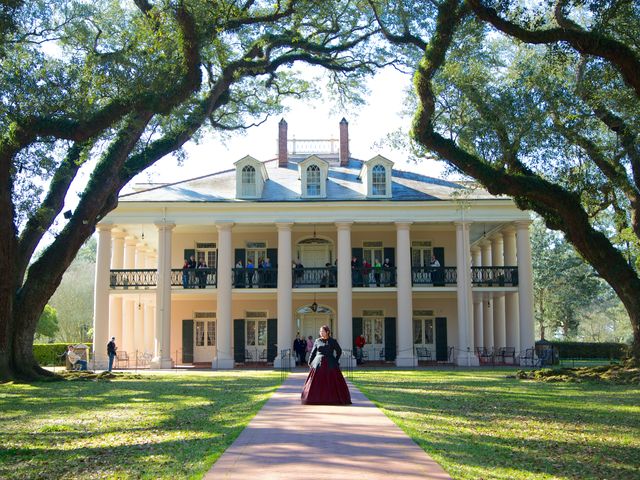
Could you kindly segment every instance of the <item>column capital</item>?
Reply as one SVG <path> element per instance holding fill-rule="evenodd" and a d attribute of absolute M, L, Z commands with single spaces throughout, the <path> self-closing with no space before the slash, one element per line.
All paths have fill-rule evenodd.
<path fill-rule="evenodd" d="M 335 222 L 335 224 L 338 230 L 350 230 L 352 225 L 353 225 L 353 222 L 346 221 L 342 222 Z"/>
<path fill-rule="evenodd" d="M 129 246 L 137 246 L 138 242 L 138 239 L 134 236 L 133 236 L 130 235 L 125 237 L 125 244 Z"/>
<path fill-rule="evenodd" d="M 529 227 L 533 222 L 532 220 L 518 220 L 520 221 L 515 221 L 514 224 L 518 229 L 528 229 Z"/>
<path fill-rule="evenodd" d="M 215 225 L 218 231 L 230 231 L 234 225 L 234 222 L 221 222 L 219 223 L 215 223 Z"/>
<path fill-rule="evenodd" d="M 480 246 L 478 245 L 474 245 L 470 247 L 471 252 L 480 252 L 481 250 Z"/>
<path fill-rule="evenodd" d="M 126 231 L 125 233 L 121 228 L 117 227 L 113 227 L 112 229 L 111 227 L 111 232 L 112 238 L 116 238 L 120 239 L 120 238 L 124 239 L 126 235 Z"/>
<path fill-rule="evenodd" d="M 275 223 L 278 231 L 290 231 L 294 223 L 289 221 L 279 221 Z"/>
<path fill-rule="evenodd" d="M 172 230 L 175 228 L 176 224 L 172 222 L 156 222 L 154 224 L 159 231 L 164 230 Z"/>
<path fill-rule="evenodd" d="M 503 235 L 503 237 L 507 235 L 513 235 L 516 233 L 516 229 L 514 225 L 509 225 L 505 227 L 499 232 Z"/>
<path fill-rule="evenodd" d="M 490 241 L 486 238 L 478 242 L 479 245 L 481 249 L 491 248 L 491 241 Z"/>
<path fill-rule="evenodd" d="M 503 243 L 503 237 L 501 233 L 499 233 L 490 237 L 490 240 L 492 244 L 499 244 Z"/>
<path fill-rule="evenodd" d="M 468 221 L 453 221 L 454 225 L 458 228 L 464 228 L 469 229 L 472 222 Z"/>
<path fill-rule="evenodd" d="M 99 232 L 109 231 L 110 233 L 113 228 L 113 224 L 111 223 L 103 222 L 105 223 L 100 223 L 96 224 L 96 230 Z"/>
<path fill-rule="evenodd" d="M 397 231 L 398 230 L 409 230 L 411 225 L 415 222 L 405 221 L 397 221 L 393 223 L 395 223 Z"/>

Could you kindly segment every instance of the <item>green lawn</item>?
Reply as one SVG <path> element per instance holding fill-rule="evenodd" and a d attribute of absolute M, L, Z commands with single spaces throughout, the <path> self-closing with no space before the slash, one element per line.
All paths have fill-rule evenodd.
<path fill-rule="evenodd" d="M 542 383 L 505 378 L 515 371 L 495 370 L 433 370 L 407 371 L 361 370 L 354 372 L 353 382 L 411 437 L 456 479 L 608 479 L 640 479 L 640 385 L 629 386 L 588 383 Z"/>
<path fill-rule="evenodd" d="M 0 385 L 0 479 L 25 478 L 174 478 L 199 478 L 233 441 L 280 383 L 280 373 L 235 371 L 226 373 L 175 374 L 163 375 L 123 375 L 111 381 L 71 381 Z"/>

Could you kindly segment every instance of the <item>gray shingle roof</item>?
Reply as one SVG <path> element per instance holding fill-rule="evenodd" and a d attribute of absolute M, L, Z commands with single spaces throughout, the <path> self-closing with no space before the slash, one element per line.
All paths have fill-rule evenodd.
<path fill-rule="evenodd" d="M 173 183 L 161 184 L 136 184 L 134 191 L 120 195 L 120 202 L 272 202 L 357 201 L 366 200 L 366 180 L 358 177 L 364 161 L 356 159 L 350 159 L 347 166 L 342 167 L 336 162 L 330 162 L 326 192 L 328 197 L 315 199 L 302 198 L 300 181 L 297 164 L 309 155 L 303 156 L 290 156 L 287 168 L 279 168 L 277 159 L 264 162 L 269 177 L 264 186 L 261 198 L 248 200 L 236 198 L 236 170 L 232 169 Z M 392 199 L 367 199 L 371 201 L 426 201 L 449 200 L 464 191 L 465 184 L 435 178 L 422 174 L 392 169 Z M 474 189 L 467 198 L 472 199 L 486 199 L 495 198 L 483 189 Z"/>

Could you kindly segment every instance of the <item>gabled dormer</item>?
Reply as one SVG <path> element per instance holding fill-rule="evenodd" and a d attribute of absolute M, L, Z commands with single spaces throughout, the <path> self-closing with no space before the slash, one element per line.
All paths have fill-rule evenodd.
<path fill-rule="evenodd" d="M 326 198 L 326 185 L 329 167 L 329 163 L 314 154 L 298 164 L 299 174 L 301 182 L 301 192 L 302 198 Z"/>
<path fill-rule="evenodd" d="M 366 186 L 366 193 L 368 198 L 391 198 L 392 194 L 391 188 L 392 168 L 394 163 L 390 160 L 380 155 L 377 155 L 364 163 L 359 174 L 359 178 Z"/>
<path fill-rule="evenodd" d="M 234 163 L 236 170 L 236 198 L 243 199 L 253 199 L 261 197 L 265 181 L 268 179 L 267 171 L 263 163 L 250 156 L 247 156 Z"/>

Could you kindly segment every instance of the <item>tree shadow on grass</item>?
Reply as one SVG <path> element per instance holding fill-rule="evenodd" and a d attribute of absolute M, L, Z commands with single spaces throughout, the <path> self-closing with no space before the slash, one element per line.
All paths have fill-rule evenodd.
<path fill-rule="evenodd" d="M 182 478 L 205 472 L 215 460 L 233 441 L 279 383 L 279 375 L 257 375 L 185 376 L 134 378 L 122 377 L 110 382 L 50 382 L 11 386 L 0 395 L 0 411 L 8 413 L 0 418 L 0 478 L 60 478 L 70 475 L 81 475 L 86 478 L 122 477 L 143 478 Z"/>
<path fill-rule="evenodd" d="M 471 478 L 532 478 L 545 475 L 572 478 L 640 478 L 637 460 L 640 456 L 640 411 L 637 407 L 640 391 L 637 387 L 594 384 L 553 384 L 525 382 L 505 378 L 505 372 L 460 371 L 455 373 L 417 372 L 396 372 L 391 380 L 389 373 L 360 374 L 355 382 L 368 397 L 382 407 L 414 440 L 443 464 L 451 474 Z"/>

